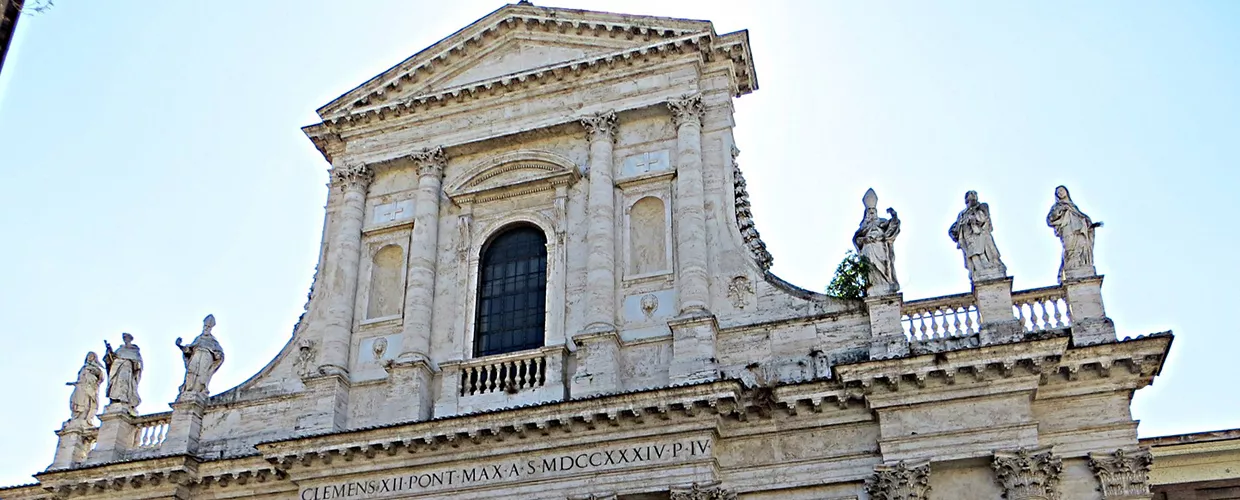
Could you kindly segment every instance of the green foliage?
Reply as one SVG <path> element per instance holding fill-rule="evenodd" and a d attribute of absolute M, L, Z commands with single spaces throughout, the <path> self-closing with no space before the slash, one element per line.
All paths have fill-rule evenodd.
<path fill-rule="evenodd" d="M 869 284 L 868 280 L 869 262 L 862 256 L 853 251 L 849 251 L 837 267 L 832 281 L 826 290 L 826 294 L 839 298 L 858 299 L 865 297 L 865 292 Z"/>

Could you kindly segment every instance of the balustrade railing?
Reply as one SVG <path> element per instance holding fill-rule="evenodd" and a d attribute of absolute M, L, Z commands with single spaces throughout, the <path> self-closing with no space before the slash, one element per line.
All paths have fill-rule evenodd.
<path fill-rule="evenodd" d="M 937 339 L 967 337 L 977 334 L 980 328 L 980 318 L 972 294 L 959 294 L 955 295 L 905 302 L 902 307 L 902 324 L 905 334 L 911 342 L 923 342 Z"/>
<path fill-rule="evenodd" d="M 1021 323 L 1027 332 L 1038 332 L 1069 327 L 1071 323 L 1068 306 L 1064 289 L 1059 286 L 1047 287 L 1016 292 L 1012 294 L 1014 315 Z"/>
<path fill-rule="evenodd" d="M 541 351 L 530 351 L 504 355 L 492 356 L 469 361 L 461 365 L 460 382 L 460 396 L 472 396 L 499 392 L 516 393 L 545 386 L 547 382 L 547 354 Z"/>
<path fill-rule="evenodd" d="M 139 449 L 154 448 L 163 443 L 166 438 L 171 419 L 171 412 L 161 413 L 140 416 L 134 419 L 135 433 L 135 438 L 134 447 Z"/>

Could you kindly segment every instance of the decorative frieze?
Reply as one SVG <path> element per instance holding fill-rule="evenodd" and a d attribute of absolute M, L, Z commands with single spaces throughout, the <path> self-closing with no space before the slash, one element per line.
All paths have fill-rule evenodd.
<path fill-rule="evenodd" d="M 875 474 L 871 479 L 867 480 L 866 489 L 873 500 L 927 500 L 930 489 L 929 482 L 930 466 L 929 461 L 911 463 L 900 461 L 893 465 L 879 465 L 875 467 Z"/>
<path fill-rule="evenodd" d="M 582 118 L 581 123 L 586 130 L 589 141 L 602 140 L 609 140 L 614 141 L 618 127 L 617 117 L 614 111 L 605 111 L 596 113 Z"/>
<path fill-rule="evenodd" d="M 358 163 L 348 163 L 342 166 L 333 168 L 330 172 L 332 185 L 340 188 L 345 191 L 354 190 L 365 190 L 373 179 L 374 175 L 373 169 L 364 164 Z"/>
<path fill-rule="evenodd" d="M 1063 468 L 1061 459 L 1055 455 L 1050 447 L 1032 449 L 1022 448 L 1015 451 L 999 451 L 994 454 L 992 466 L 996 474 L 996 479 L 1004 490 L 1004 497 L 1008 500 L 1059 500 L 1059 476 Z"/>
<path fill-rule="evenodd" d="M 671 112 L 674 125 L 678 128 L 681 124 L 690 123 L 700 123 L 705 111 L 704 105 L 700 94 L 691 94 L 676 98 L 670 99 L 667 104 Z"/>
<path fill-rule="evenodd" d="M 673 487 L 670 491 L 670 500 L 735 500 L 737 497 L 735 492 L 721 487 L 718 483 L 706 484 L 693 483 L 690 487 Z"/>
<path fill-rule="evenodd" d="M 1128 500 L 1151 498 L 1149 474 L 1154 457 L 1148 450 L 1127 451 L 1119 449 L 1112 454 L 1100 454 L 1090 453 L 1089 458 L 1089 465 L 1099 480 L 1104 499 L 1109 500 L 1123 499 Z"/>

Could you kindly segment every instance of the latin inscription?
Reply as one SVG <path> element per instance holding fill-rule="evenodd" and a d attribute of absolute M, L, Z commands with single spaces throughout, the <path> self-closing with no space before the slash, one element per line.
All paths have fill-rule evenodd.
<path fill-rule="evenodd" d="M 498 482 L 517 481 L 588 471 L 602 471 L 629 466 L 672 462 L 710 456 L 711 442 L 708 438 L 665 443 L 649 444 L 570 453 L 528 457 L 493 463 L 461 466 L 386 478 L 364 479 L 305 488 L 300 493 L 301 500 L 341 500 L 377 498 L 390 495 L 419 493 L 429 491 L 469 487 Z"/>

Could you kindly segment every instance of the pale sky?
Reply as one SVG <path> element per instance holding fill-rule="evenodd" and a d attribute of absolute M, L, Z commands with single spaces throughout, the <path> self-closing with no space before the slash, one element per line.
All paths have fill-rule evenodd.
<path fill-rule="evenodd" d="M 749 28 L 760 90 L 736 100 L 737 139 L 759 229 L 775 257 L 775 274 L 806 289 L 823 290 L 862 215 L 861 196 L 869 186 L 904 219 L 895 252 L 905 300 L 969 291 L 966 272 L 946 231 L 972 188 L 991 206 L 998 246 L 1019 290 L 1055 283 L 1059 243 L 1044 221 L 1057 184 L 1067 184 L 1081 209 L 1106 226 L 1097 232 L 1097 267 L 1106 276 L 1104 299 L 1121 337 L 1171 330 L 1177 335 L 1165 371 L 1132 403 L 1142 437 L 1240 427 L 1240 396 L 1235 388 L 1239 336 L 1235 287 L 1240 150 L 1240 1 L 779 1 L 558 0 L 555 6 L 713 20 L 719 33 Z M 210 387 L 217 394 L 255 374 L 286 342 L 303 305 L 317 256 L 328 166 L 298 128 L 317 121 L 313 109 L 502 5 L 491 1 L 272 0 L 257 2 L 193 2 L 58 0 L 51 12 L 23 19 L 0 79 L 0 258 L 0 401 L 0 486 L 25 483 L 51 463 L 56 431 L 68 415 L 69 386 L 86 353 L 132 332 L 147 361 L 141 387 L 143 414 L 168 410 L 184 371 L 173 339 L 197 335 L 204 315 L 214 312 L 227 359 Z"/>

